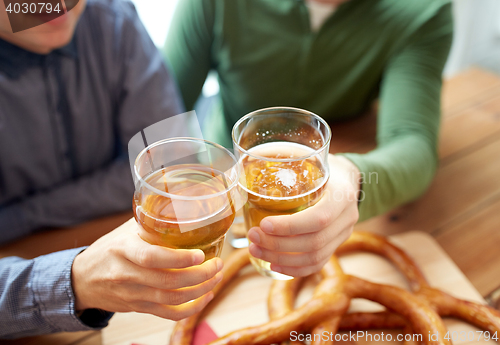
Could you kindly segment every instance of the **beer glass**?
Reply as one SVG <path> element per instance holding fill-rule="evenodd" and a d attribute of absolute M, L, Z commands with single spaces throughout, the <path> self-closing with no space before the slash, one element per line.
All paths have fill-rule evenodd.
<path fill-rule="evenodd" d="M 255 111 L 241 118 L 233 127 L 232 136 L 235 152 L 244 173 L 240 179 L 240 186 L 248 193 L 248 199 L 244 207 L 244 216 L 247 230 L 258 225 L 266 216 L 287 215 L 299 212 L 315 204 L 321 197 L 325 189 L 329 177 L 328 156 L 331 133 L 329 126 L 322 118 L 306 110 L 286 107 L 275 107 Z M 251 257 L 252 264 L 262 275 L 282 280 L 293 278 L 271 270 L 269 262 Z"/>
<path fill-rule="evenodd" d="M 136 158 L 134 169 L 135 190 L 134 199 L 134 215 L 140 227 L 139 234 L 142 239 L 152 244 L 177 249 L 201 249 L 205 254 L 205 261 L 220 255 L 226 233 L 233 222 L 238 205 L 242 203 L 238 185 L 240 168 L 234 155 L 224 147 L 208 141 L 192 138 L 175 138 L 158 141 L 148 146 Z"/>

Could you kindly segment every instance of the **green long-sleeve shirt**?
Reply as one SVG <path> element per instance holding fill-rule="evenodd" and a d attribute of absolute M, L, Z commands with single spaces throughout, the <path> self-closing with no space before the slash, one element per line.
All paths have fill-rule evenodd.
<path fill-rule="evenodd" d="M 233 125 L 241 116 L 259 108 L 274 106 L 292 106 L 307 109 L 329 120 L 352 118 L 361 113 L 378 97 L 380 101 L 377 129 L 377 149 L 365 154 L 345 154 L 360 170 L 365 179 L 360 207 L 360 220 L 374 216 L 421 195 L 432 180 L 438 164 L 437 151 L 440 111 L 441 74 L 452 40 L 451 6 L 448 0 L 352 0 L 340 6 L 316 33 L 311 31 L 307 6 L 302 0 L 180 0 L 166 43 L 165 53 L 177 79 L 187 109 L 192 109 L 199 95 L 208 72 L 213 69 L 218 72 L 220 88 L 221 112 L 214 112 L 208 122 L 203 135 L 224 145 L 230 145 L 230 132 Z"/>

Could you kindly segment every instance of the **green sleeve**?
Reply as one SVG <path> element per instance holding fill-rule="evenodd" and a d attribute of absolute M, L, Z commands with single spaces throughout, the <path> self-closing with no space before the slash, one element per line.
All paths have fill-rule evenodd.
<path fill-rule="evenodd" d="M 363 180 L 360 207 L 360 221 L 383 213 L 399 205 L 415 199 L 423 193 L 432 181 L 438 165 L 438 155 L 437 150 L 440 119 L 440 100 L 442 81 L 442 72 L 452 42 L 452 27 L 451 6 L 448 4 L 443 7 L 415 33 L 405 47 L 393 56 L 386 67 L 382 80 L 377 128 L 377 148 L 366 154 L 345 154 L 361 171 Z"/>
<path fill-rule="evenodd" d="M 211 50 L 213 38 L 213 28 L 215 12 L 214 0 L 183 0 L 178 2 L 168 34 L 163 53 L 173 72 L 179 86 L 186 110 L 192 110 L 196 101 L 198 98 L 208 73 L 212 67 L 212 63 Z"/>

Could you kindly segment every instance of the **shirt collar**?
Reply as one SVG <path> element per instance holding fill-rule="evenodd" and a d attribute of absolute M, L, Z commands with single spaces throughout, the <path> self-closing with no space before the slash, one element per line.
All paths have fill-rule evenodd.
<path fill-rule="evenodd" d="M 75 38 L 74 36 L 69 44 L 61 48 L 57 49 L 46 55 L 39 54 L 28 51 L 4 40 L 0 39 L 0 71 L 6 74 L 10 78 L 19 78 L 28 68 L 33 67 L 40 66 L 43 62 L 46 56 L 54 54 L 66 56 L 76 59 L 78 55 L 77 47 Z"/>

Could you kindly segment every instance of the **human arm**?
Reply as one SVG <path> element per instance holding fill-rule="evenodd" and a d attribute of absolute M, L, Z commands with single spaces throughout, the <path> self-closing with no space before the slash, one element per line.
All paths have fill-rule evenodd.
<path fill-rule="evenodd" d="M 55 332 L 68 331 L 95 330 L 106 326 L 111 314 L 92 311 L 92 317 L 85 323 L 77 316 L 74 306 L 74 297 L 71 285 L 71 270 L 73 258 L 85 248 L 77 248 L 47 255 L 28 260 L 17 257 L 8 257 L 0 260 L 0 312 L 2 321 L 0 325 L 0 338 L 15 338 Z"/>
<path fill-rule="evenodd" d="M 172 249 L 150 244 L 142 240 L 138 234 L 136 221 L 132 219 L 98 240 L 75 258 L 72 270 L 73 289 L 76 297 L 75 310 L 83 310 L 95 308 L 119 312 L 128 312 L 132 311 L 152 314 L 168 319 L 179 320 L 200 311 L 213 297 L 211 291 L 222 278 L 220 271 L 223 265 L 221 258 L 215 258 L 202 263 L 205 257 L 201 250 L 190 250 Z"/>
<path fill-rule="evenodd" d="M 406 46 L 389 61 L 382 80 L 377 128 L 377 148 L 366 154 L 345 154 L 360 170 L 363 178 L 361 200 L 359 208 L 361 221 L 383 213 L 397 206 L 415 199 L 423 193 L 431 183 L 438 166 L 438 156 L 437 151 L 440 120 L 440 101 L 442 81 L 442 72 L 452 42 L 452 28 L 451 7 L 449 4 L 442 7 L 431 20 L 420 29 Z"/>
<path fill-rule="evenodd" d="M 0 244 L 27 235 L 38 228 L 70 225 L 93 218 L 120 211 L 131 209 L 132 201 L 133 185 L 127 153 L 127 145 L 130 138 L 145 127 L 183 111 L 174 82 L 163 63 L 161 56 L 147 34 L 131 4 L 127 2 L 120 2 L 121 10 L 116 10 L 117 14 L 104 18 L 113 22 L 106 25 L 116 28 L 117 33 L 113 40 L 114 48 L 109 47 L 106 57 L 112 61 L 113 68 L 109 68 L 105 71 L 111 75 L 95 82 L 117 80 L 102 88 L 110 91 L 105 97 L 113 98 L 113 109 L 109 109 L 109 114 L 105 114 L 103 121 L 109 121 L 103 127 L 114 131 L 108 134 L 116 143 L 116 155 L 98 169 L 80 174 L 76 179 L 62 181 L 54 186 L 48 186 L 20 199 L 0 207 Z M 77 145 L 86 145 L 88 132 L 78 133 L 81 139 Z M 170 136 L 182 136 L 184 132 L 179 128 L 174 128 Z M 96 12 L 94 19 L 106 9 L 93 7 L 92 11 Z M 89 25 L 94 22 L 86 22 L 81 24 Z"/>
<path fill-rule="evenodd" d="M 348 173 L 354 167 L 358 169 L 362 189 L 359 194 L 359 219 L 363 220 L 379 214 L 421 195 L 430 183 L 437 168 L 437 148 L 440 113 L 441 74 L 451 43 L 452 31 L 450 7 L 446 5 L 441 8 L 431 20 L 423 25 L 405 46 L 392 57 L 388 63 L 383 77 L 376 149 L 366 154 L 347 154 L 334 156 L 347 158 L 350 163 L 331 166 L 331 171 Z M 352 209 L 358 204 L 356 200 L 341 198 L 325 201 L 329 193 L 348 188 L 352 192 L 358 190 L 359 186 L 346 178 L 341 178 L 329 182 L 329 188 L 320 202 L 306 210 L 290 216 L 268 217 L 262 221 L 259 228 L 251 229 L 248 235 L 251 242 L 250 253 L 272 263 L 271 268 L 278 267 L 286 275 L 300 276 L 315 272 L 347 237 L 357 220 L 358 216 Z"/>
<path fill-rule="evenodd" d="M 219 259 L 210 260 L 202 264 L 204 256 L 202 251 L 176 250 L 150 245 L 140 239 L 137 233 L 137 225 L 133 219 L 103 237 L 87 248 L 79 248 L 58 252 L 28 260 L 15 257 L 0 259 L 0 312 L 2 319 L 0 326 L 0 338 L 14 338 L 66 331 L 96 330 L 106 326 L 114 311 L 126 312 L 131 311 L 152 313 L 161 317 L 177 320 L 196 313 L 208 303 L 212 296 L 210 291 L 223 278 L 219 272 L 223 262 Z M 194 299 L 195 301 L 186 305 L 178 305 Z"/>
<path fill-rule="evenodd" d="M 164 49 L 164 55 L 171 67 L 178 84 L 186 110 L 192 110 L 199 96 L 208 73 L 215 65 L 211 55 L 213 39 L 213 28 L 215 17 L 215 6 L 214 1 L 186 0 L 179 2 L 170 27 L 169 32 Z"/>
<path fill-rule="evenodd" d="M 248 238 L 251 242 L 249 249 L 251 255 L 271 263 L 271 269 L 277 272 L 296 277 L 307 276 L 320 270 L 329 259 L 336 248 L 350 236 L 358 219 L 358 203 L 360 175 L 357 167 L 344 157 L 329 154 L 328 160 L 330 175 L 324 194 L 316 204 L 302 211 L 291 215 L 267 217 L 260 223 L 260 227 L 255 227 L 249 230 Z"/>

